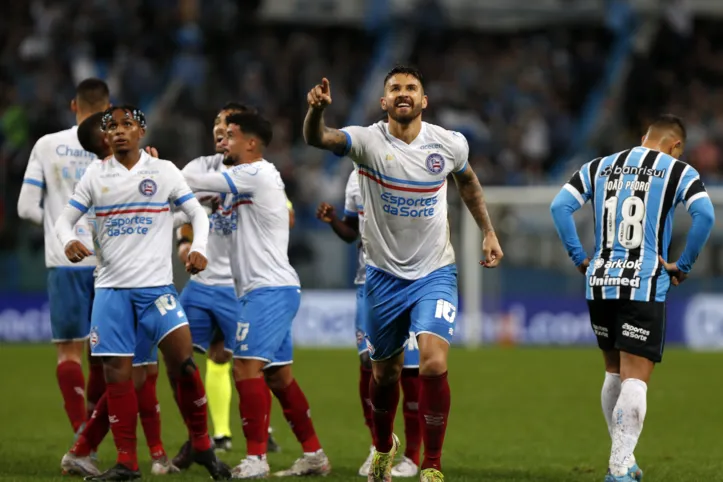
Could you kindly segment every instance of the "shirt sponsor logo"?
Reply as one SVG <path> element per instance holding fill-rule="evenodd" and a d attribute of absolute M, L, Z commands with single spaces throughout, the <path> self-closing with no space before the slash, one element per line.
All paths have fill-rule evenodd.
<path fill-rule="evenodd" d="M 153 224 L 153 217 L 137 216 L 133 217 L 115 218 L 107 220 L 104 225 L 107 229 L 106 234 L 111 237 L 136 234 L 143 235 L 148 234 L 149 226 Z"/>
<path fill-rule="evenodd" d="M 384 213 L 402 217 L 430 217 L 434 215 L 434 207 L 437 203 L 437 197 L 409 197 L 394 195 L 389 192 L 384 192 L 380 197 L 384 203 L 383 206 Z"/>
<path fill-rule="evenodd" d="M 55 153 L 60 157 L 68 157 L 83 158 L 94 159 L 96 158 L 95 154 L 89 152 L 82 149 L 74 148 L 64 144 L 56 146 Z"/>

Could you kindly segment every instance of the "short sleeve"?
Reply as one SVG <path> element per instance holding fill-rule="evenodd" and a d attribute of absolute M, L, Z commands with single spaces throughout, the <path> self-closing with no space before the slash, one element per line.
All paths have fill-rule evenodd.
<path fill-rule="evenodd" d="M 169 176 L 171 179 L 173 187 L 169 196 L 169 201 L 173 202 L 175 208 L 180 206 L 189 200 L 195 198 L 193 193 L 180 170 L 173 164 L 169 161 L 165 161 L 170 164 L 169 171 Z"/>
<path fill-rule="evenodd" d="M 83 213 L 87 212 L 93 204 L 92 199 L 92 187 L 93 179 L 96 175 L 97 168 L 95 162 L 88 167 L 78 183 L 75 186 L 73 194 L 69 202 L 70 205 L 76 208 Z"/>
<path fill-rule="evenodd" d="M 24 176 L 23 183 L 33 185 L 43 189 L 46 187 L 45 182 L 45 178 L 43 169 L 42 156 L 44 142 L 41 138 L 32 149 L 26 170 Z"/>
<path fill-rule="evenodd" d="M 469 146 L 466 138 L 461 132 L 451 131 L 454 144 L 453 146 L 454 162 L 453 174 L 461 174 L 468 168 Z"/>
<path fill-rule="evenodd" d="M 348 217 L 354 217 L 358 216 L 358 209 L 356 192 L 358 189 L 358 182 L 356 169 L 350 175 L 345 190 L 345 198 L 344 215 Z"/>
<path fill-rule="evenodd" d="M 582 207 L 590 198 L 592 190 L 591 188 L 590 173 L 590 163 L 587 163 L 574 173 L 573 174 L 563 188 L 572 194 Z"/>
<path fill-rule="evenodd" d="M 683 172 L 675 194 L 675 204 L 682 202 L 684 203 L 686 210 L 688 210 L 694 201 L 704 197 L 709 197 L 706 189 L 697 170 L 690 166 L 687 166 Z"/>
<path fill-rule="evenodd" d="M 368 127 L 358 126 L 348 126 L 341 129 L 341 131 L 346 137 L 346 145 L 341 155 L 350 157 L 355 162 L 361 164 L 369 164 L 365 161 L 366 153 L 368 152 L 370 141 L 372 134 L 371 129 L 373 126 Z"/>

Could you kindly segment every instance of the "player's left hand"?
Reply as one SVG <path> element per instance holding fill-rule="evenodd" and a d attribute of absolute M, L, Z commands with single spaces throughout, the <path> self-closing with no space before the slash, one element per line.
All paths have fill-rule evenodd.
<path fill-rule="evenodd" d="M 487 268 L 494 268 L 498 266 L 504 255 L 503 253 L 496 235 L 493 231 L 485 235 L 482 246 L 483 256 L 484 259 L 480 261 L 481 265 Z"/>
<path fill-rule="evenodd" d="M 664 260 L 660 255 L 659 260 L 663 267 L 667 271 L 671 278 L 671 283 L 674 286 L 678 286 L 688 278 L 688 274 L 682 271 L 678 268 L 677 263 L 669 263 Z"/>
<path fill-rule="evenodd" d="M 148 154 L 152 157 L 159 158 L 159 154 L 156 148 L 151 146 L 146 146 L 144 150 Z"/>
<path fill-rule="evenodd" d="M 580 265 L 579 264 L 576 268 L 581 274 L 586 275 L 586 273 L 590 263 L 590 259 L 589 258 L 585 258 Z"/>
<path fill-rule="evenodd" d="M 207 259 L 201 254 L 195 251 L 189 252 L 186 262 L 186 271 L 192 274 L 196 274 L 202 271 L 206 268 L 207 264 Z"/>

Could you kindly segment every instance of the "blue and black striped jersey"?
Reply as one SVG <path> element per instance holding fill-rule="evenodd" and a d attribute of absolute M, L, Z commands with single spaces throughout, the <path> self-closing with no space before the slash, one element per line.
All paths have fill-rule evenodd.
<path fill-rule="evenodd" d="M 707 234 L 712 226 L 712 206 L 698 172 L 689 165 L 666 154 L 643 147 L 638 147 L 588 162 L 564 185 L 563 192 L 572 211 L 579 209 L 588 199 L 592 203 L 595 227 L 595 253 L 586 274 L 587 283 L 586 292 L 588 299 L 620 299 L 642 301 L 664 301 L 670 285 L 670 277 L 663 271 L 658 255 L 667 260 L 672 231 L 674 209 L 681 201 L 689 210 L 695 201 L 705 197 L 710 209 L 711 222 Z M 584 259 L 584 251 L 572 244 L 567 248 L 577 265 Z M 563 238 L 562 230 L 557 227 Z M 700 246 L 705 243 L 706 235 Z"/>

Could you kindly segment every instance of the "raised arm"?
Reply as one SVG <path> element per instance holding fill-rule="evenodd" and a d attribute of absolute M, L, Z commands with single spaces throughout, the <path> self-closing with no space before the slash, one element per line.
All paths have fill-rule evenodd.
<path fill-rule="evenodd" d="M 497 239 L 487 208 L 482 188 L 476 175 L 472 169 L 465 165 L 460 171 L 453 173 L 461 198 L 474 218 L 477 225 L 484 235 L 483 250 L 483 254 L 485 258 L 482 262 L 483 266 L 492 268 L 497 266 L 504 255 Z"/>
<path fill-rule="evenodd" d="M 345 155 L 349 147 L 349 142 L 347 134 L 340 130 L 327 127 L 324 122 L 323 115 L 324 109 L 332 103 L 330 91 L 330 82 L 324 77 L 321 84 L 317 84 L 307 95 L 307 100 L 309 107 L 303 126 L 303 135 L 305 140 L 308 145 L 331 151 L 338 155 Z"/>

